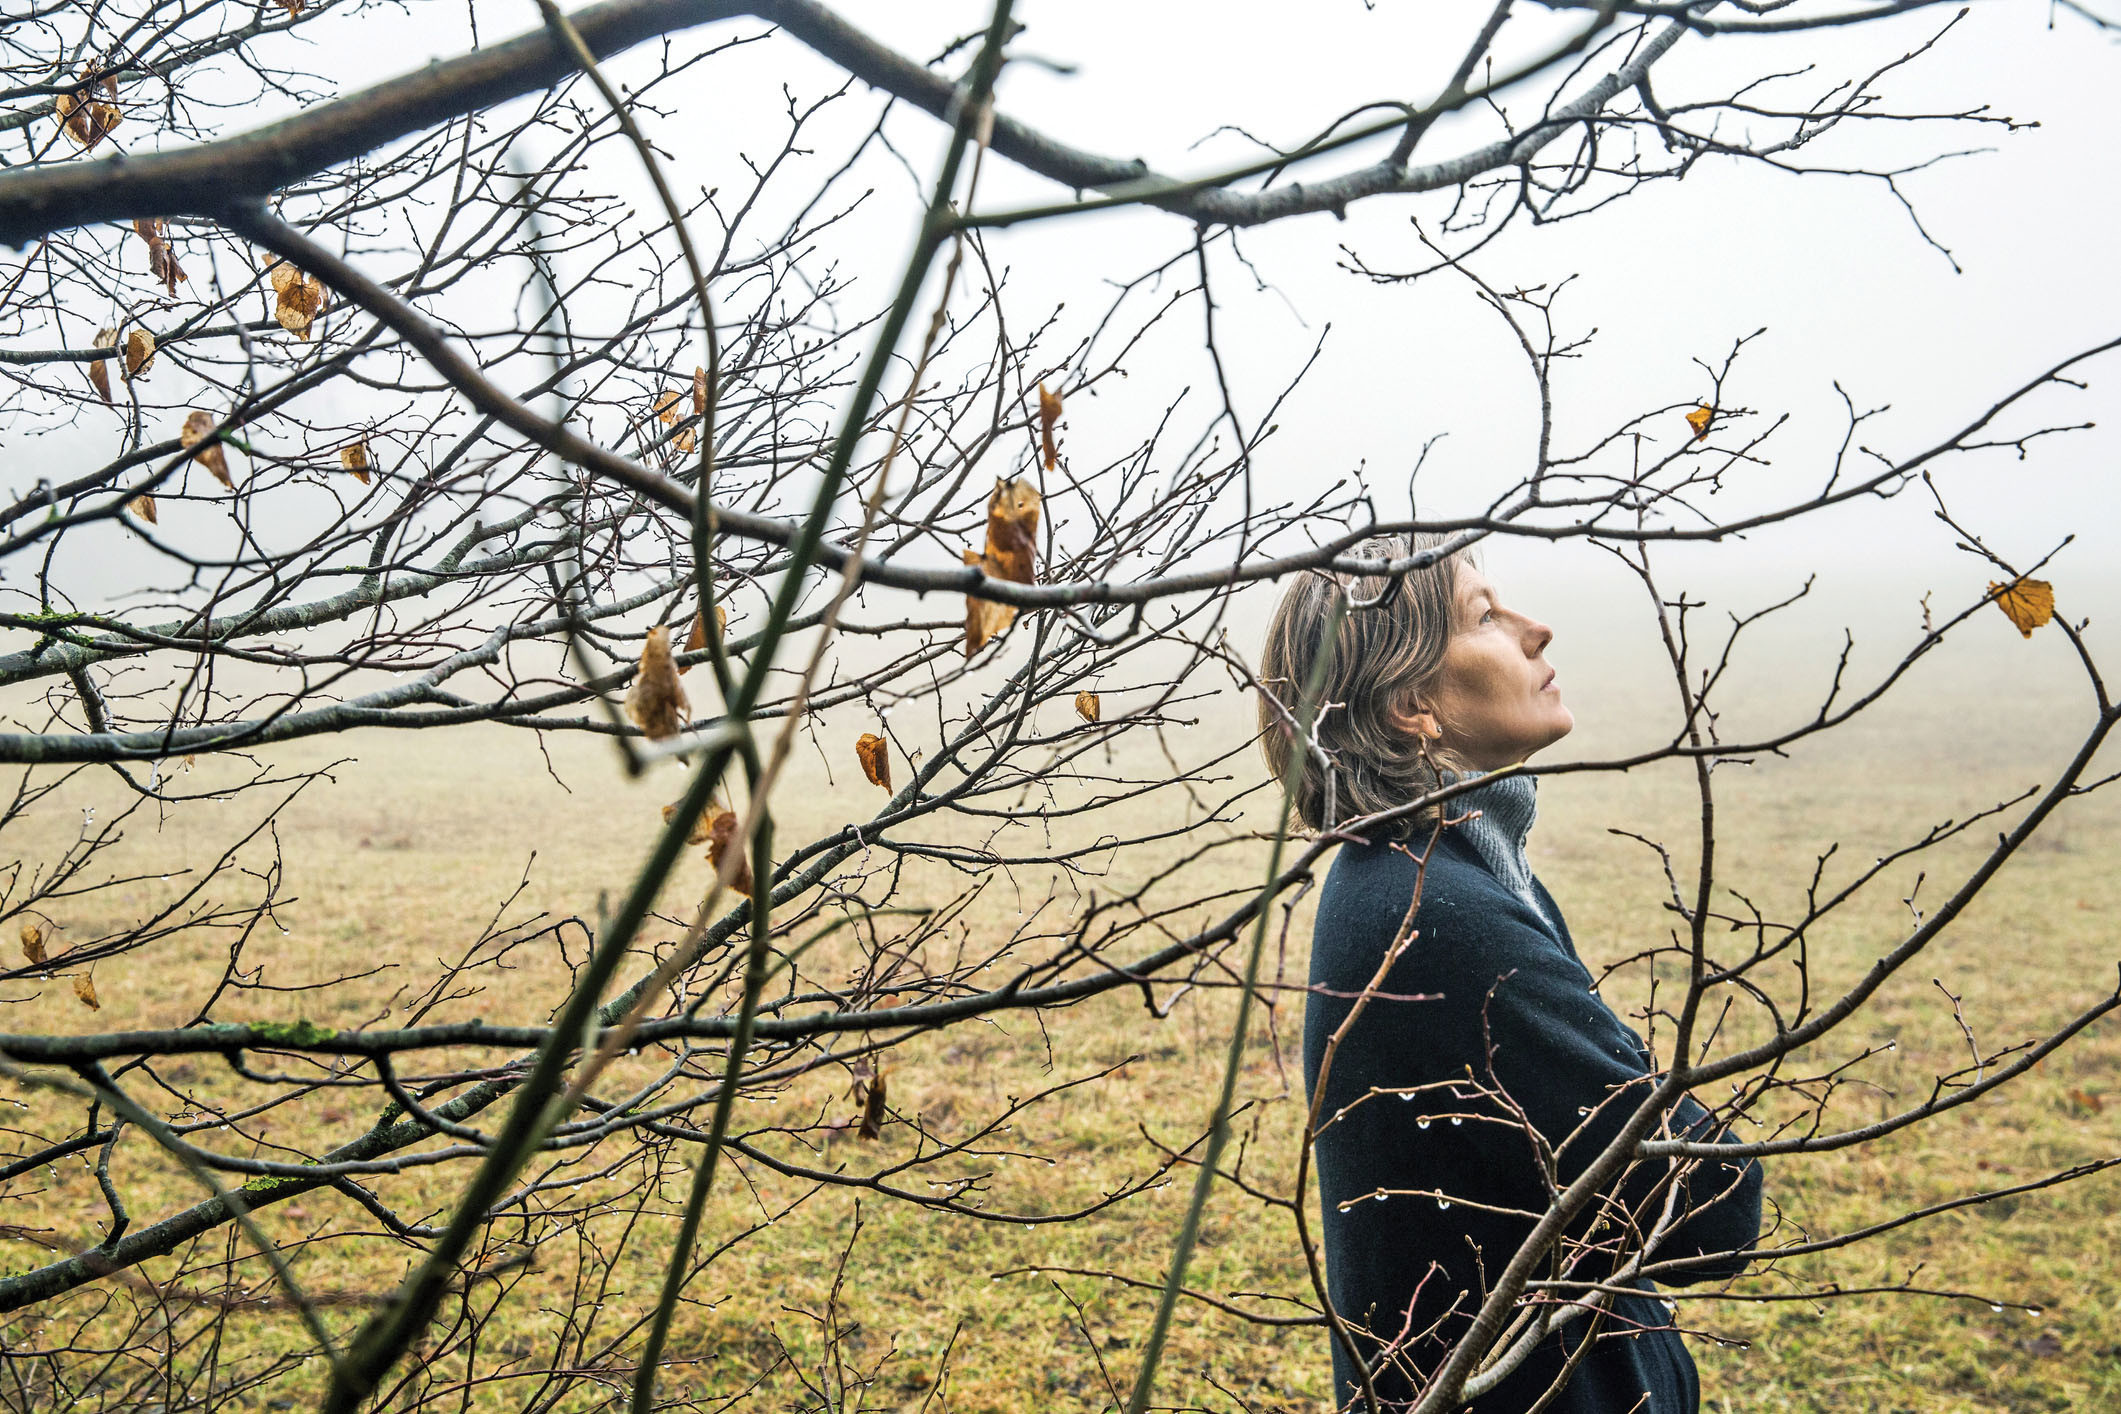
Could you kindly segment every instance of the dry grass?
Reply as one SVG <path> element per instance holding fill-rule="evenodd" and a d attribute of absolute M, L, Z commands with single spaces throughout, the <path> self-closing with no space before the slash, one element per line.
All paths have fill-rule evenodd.
<path fill-rule="evenodd" d="M 919 1408 L 942 1376 L 942 1407 L 964 1411 L 1097 1407 L 1130 1380 L 1151 1297 L 1094 1277 L 1003 1273 L 1030 1266 L 1100 1269 L 1154 1281 L 1164 1264 L 1189 1178 L 1065 1227 L 951 1218 L 821 1191 L 731 1249 L 697 1280 L 673 1341 L 675 1387 L 730 1395 L 767 1370 L 760 1408 L 807 1403 L 797 1375 L 877 1408 Z M 369 734 L 351 743 L 362 759 L 292 806 L 281 822 L 290 933 L 256 949 L 272 985 L 297 986 L 370 965 L 390 969 L 327 994 L 247 994 L 220 1015 L 352 1023 L 382 1018 L 404 980 L 459 952 L 523 878 L 511 915 L 593 915 L 647 842 L 670 784 L 627 785 L 596 743 L 555 743 L 561 790 L 527 738 L 494 734 L 445 740 Z M 1741 1291 L 1772 1294 L 1803 1279 L 1948 1287 L 2042 1306 L 2038 1319 L 1975 1302 L 1893 1295 L 1818 1305 L 1704 1302 L 1684 1308 L 1689 1325 L 1748 1344 L 1723 1350 L 1697 1341 L 1711 1410 L 2001 1411 L 2121 1408 L 2121 1228 L 2111 1176 L 1958 1212 L 1842 1257 L 1747 1281 Z M 990 1209 L 1038 1214 L 1082 1203 L 1198 1134 L 1221 1058 L 1230 997 L 1210 992 L 1157 1022 L 1134 994 L 1112 995 L 1046 1019 L 1006 1018 L 908 1046 L 892 1064 L 893 1104 L 947 1133 L 1024 1094 L 1136 1057 L 1118 1075 L 1034 1107 L 991 1162 Z M 1931 1076 L 1961 1063 L 1966 1044 L 1933 977 L 1965 998 L 1967 1019 L 1987 1046 L 2036 1036 L 2113 987 L 2121 807 L 2100 796 L 2075 805 L 2047 844 L 2016 860 L 1917 970 L 1891 987 L 1840 1046 L 1894 1039 L 1836 1113 L 1852 1119 L 1924 1092 Z M 1718 772 L 1727 877 L 1772 916 L 1786 915 L 1819 850 L 1842 839 L 1841 859 L 1869 861 L 1882 841 L 2040 779 L 2039 733 L 1969 761 L 1951 724 L 1975 702 L 1979 664 L 1958 691 L 1799 759 Z M 2102 1024 L 2009 1093 L 1877 1146 L 1773 1164 L 1769 1184 L 1787 1231 L 1834 1232 L 1926 1201 L 2121 1152 L 2121 1028 Z M 1671 839 L 1684 868 L 1692 786 L 1682 770 L 1659 768 L 1629 775 L 1560 777 L 1547 784 L 1534 859 L 1594 960 L 1623 957 L 1666 936 L 1662 870 L 1643 847 L 1606 832 L 1616 823 Z M 1324 1341 L 1311 1329 L 1260 1330 L 1196 1307 L 1184 1312 L 1159 1390 L 1170 1404 L 1217 1409 L 1316 1409 L 1328 1395 Z M 583 1268 L 580 1251 L 546 1248 L 503 1312 L 499 1352 L 527 1369 L 585 1357 L 644 1306 L 667 1251 L 661 1222 L 628 1232 L 624 1207 L 589 1224 L 611 1260 L 611 1286 L 590 1328 L 562 1329 L 554 1303 Z M 1307 1294 L 1287 1218 L 1224 1189 L 1213 1203 L 1190 1285 L 1215 1293 Z M 1245 1173 L 1272 1188 L 1287 1184 L 1299 1121 L 1298 996 L 1256 1037 L 1242 1084 Z M 227 940 L 208 935 L 99 969 L 103 1028 L 176 1024 L 187 1018 Z M 7 1219 L 66 1247 L 93 1242 L 102 1207 L 85 1168 L 67 1167 L 11 1197 Z M 1816 943 L 1814 987 L 1853 977 L 1903 925 L 1909 869 Z M 301 1246 L 296 1268 L 317 1291 L 377 1292 L 403 1272 L 409 1249 L 366 1240 Z M 451 1011 L 535 1022 L 555 1000 L 564 961 L 550 945 Z M 717 1242 L 797 1203 L 804 1189 L 750 1168 L 720 1189 L 705 1230 Z M 815 762 L 787 797 L 793 836 L 866 806 L 850 760 L 831 783 Z M 282 1241 L 371 1225 L 340 1198 L 315 1194 L 266 1215 Z M 86 1030 L 90 1026 L 63 984 L 5 1002 L 0 1030 Z M 843 1083 L 815 1077 L 738 1117 L 754 1127 L 848 1106 Z M 197 865 L 219 837 L 137 827 L 127 848 L 153 872 Z M 302 1339 L 294 1316 L 268 1310 L 232 1322 L 231 1351 L 287 1349 Z M 121 1176 L 145 1217 L 190 1199 L 186 1180 L 143 1163 Z M 266 1137 L 299 1145 L 361 1124 L 361 1111 L 304 1109 Z M 383 1183 L 384 1195 L 409 1215 L 441 1204 L 448 1189 L 428 1171 Z M 1189 888 L 1235 886 L 1253 877 L 1258 855 L 1234 850 L 1188 874 Z M 875 1146 L 838 1139 L 820 1162 L 860 1167 L 911 1142 L 896 1126 Z M 240 1408 L 309 1400 L 314 1371 L 231 1401 Z M 974 928 L 1009 927 L 1018 896 L 1000 887 L 984 895 Z M 216 1066 L 198 1063 L 169 1072 L 201 1092 L 232 1093 Z M 514 1407 L 530 1386 L 484 1386 L 479 1407 Z M 1932 862 L 1924 899 L 1971 847 L 1962 843 Z M 80 797 L 51 803 L 47 831 L 78 824 Z M 584 1187 L 592 1204 L 637 1184 L 631 1173 Z M 688 897 L 707 875 L 692 861 L 671 896 Z M 47 1322 L 49 1312 L 15 1318 L 10 1344 Z M 3 1258 L 15 1270 L 39 1256 L 18 1238 Z M 1285 975 L 1302 977 L 1301 916 Z M 681 1201 L 674 1172 L 652 1211 Z"/>

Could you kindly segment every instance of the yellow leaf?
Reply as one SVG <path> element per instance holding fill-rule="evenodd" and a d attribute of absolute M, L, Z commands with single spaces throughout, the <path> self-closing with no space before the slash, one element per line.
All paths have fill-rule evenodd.
<path fill-rule="evenodd" d="M 1056 433 L 1057 423 L 1062 411 L 1062 398 L 1057 394 L 1048 392 L 1042 381 L 1038 386 L 1040 437 L 1044 468 L 1048 470 L 1056 469 L 1058 460 Z"/>
<path fill-rule="evenodd" d="M 736 839 L 740 820 L 734 813 L 726 810 L 716 810 L 708 826 L 708 858 L 719 873 L 722 869 L 725 856 Z M 734 891 L 747 897 L 752 896 L 754 880 L 745 852 L 739 847 L 733 870 L 728 879 L 728 885 Z"/>
<path fill-rule="evenodd" d="M 33 966 L 43 966 L 47 961 L 45 929 L 32 920 L 21 925 L 20 936 L 22 950 L 27 961 Z"/>
<path fill-rule="evenodd" d="M 1041 507 L 1041 495 L 1029 481 L 1020 477 L 1004 482 L 998 479 L 988 504 L 985 550 L 980 554 L 965 550 L 964 561 L 990 577 L 1020 583 L 1034 582 L 1035 537 Z M 967 595 L 966 656 L 975 655 L 986 642 L 1009 627 L 1017 613 L 1013 606 Z"/>
<path fill-rule="evenodd" d="M 141 376 L 151 367 L 155 354 L 155 339 L 147 330 L 136 328 L 127 337 L 124 350 L 124 363 L 125 375 L 128 380 Z"/>
<path fill-rule="evenodd" d="M 2030 638 L 2035 629 L 2051 621 L 2054 610 L 2054 595 L 2051 583 L 2027 578 L 2021 578 L 2008 586 L 1992 582 L 1988 586 L 1989 593 L 2025 638 Z"/>
<path fill-rule="evenodd" d="M 127 508 L 134 516 L 150 524 L 158 524 L 157 510 L 152 494 L 142 493 L 128 500 Z"/>
<path fill-rule="evenodd" d="M 887 741 L 881 736 L 871 733 L 865 733 L 856 742 L 856 752 L 865 775 L 871 784 L 891 790 L 891 767 Z"/>
<path fill-rule="evenodd" d="M 100 1002 L 92 977 L 85 973 L 73 977 L 73 991 L 80 1003 L 92 1010 L 100 1010 Z"/>
<path fill-rule="evenodd" d="M 369 470 L 371 463 L 368 445 L 364 438 L 344 447 L 340 451 L 341 466 L 349 472 L 363 485 L 371 484 Z"/>
<path fill-rule="evenodd" d="M 1704 439 L 1708 434 L 1714 415 L 1713 409 L 1706 405 L 1702 405 L 1686 415 L 1686 419 L 1693 430 L 1697 441 Z"/>
<path fill-rule="evenodd" d="M 217 420 L 211 413 L 195 409 L 187 417 L 180 434 L 180 442 L 186 448 L 192 447 L 213 433 Z M 213 474 L 223 486 L 232 489 L 232 481 L 227 467 L 224 448 L 216 440 L 196 453 L 195 460 Z"/>
<path fill-rule="evenodd" d="M 1075 695 L 1074 706 L 1079 716 L 1086 722 L 1095 723 L 1101 721 L 1101 703 L 1098 694 L 1086 691 L 1080 691 Z"/>
<path fill-rule="evenodd" d="M 644 643 L 636 677 L 625 699 L 625 710 L 630 719 L 652 740 L 662 740 L 675 736 L 683 729 L 689 713 L 689 701 L 674 665 L 668 627 L 659 625 L 650 630 Z"/>

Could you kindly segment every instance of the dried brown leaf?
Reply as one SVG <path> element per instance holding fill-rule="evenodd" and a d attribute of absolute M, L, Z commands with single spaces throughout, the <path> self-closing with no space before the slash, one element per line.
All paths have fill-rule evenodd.
<path fill-rule="evenodd" d="M 654 405 L 654 410 L 659 422 L 666 426 L 673 425 L 678 419 L 678 406 L 681 394 L 674 390 L 667 390 L 659 395 Z"/>
<path fill-rule="evenodd" d="M 1058 458 L 1056 430 L 1063 404 L 1060 394 L 1049 393 L 1042 381 L 1038 386 L 1040 441 L 1044 467 L 1048 470 L 1056 470 Z"/>
<path fill-rule="evenodd" d="M 127 503 L 127 509 L 139 519 L 151 524 L 157 524 L 158 520 L 156 504 L 151 494 L 142 493 L 130 499 Z"/>
<path fill-rule="evenodd" d="M 625 710 L 630 719 L 652 740 L 662 740 L 675 736 L 682 730 L 689 715 L 689 701 L 678 675 L 671 650 L 669 629 L 659 625 L 650 630 L 644 643 L 636 677 L 625 699 Z"/>
<path fill-rule="evenodd" d="M 106 405 L 113 403 L 113 393 L 106 359 L 100 358 L 88 363 L 87 374 L 92 386 Z M 109 335 L 111 342 L 115 341 L 114 331 L 99 331 L 98 341 L 95 347 L 101 348 L 111 346 L 104 342 L 104 335 Z"/>
<path fill-rule="evenodd" d="M 861 1085 L 861 1114 L 857 1129 L 858 1137 L 867 1140 L 879 1140 L 886 1113 L 887 1097 L 887 1075 L 880 1067 L 875 1074 Z"/>
<path fill-rule="evenodd" d="M 178 282 L 188 280 L 188 276 L 176 260 L 166 244 L 150 246 L 149 257 L 150 272 L 163 283 L 168 294 L 175 295 Z"/>
<path fill-rule="evenodd" d="M 977 567 L 990 577 L 1020 583 L 1033 583 L 1036 536 L 1041 504 L 1040 492 L 1026 479 L 1019 477 L 1005 482 L 998 479 L 988 502 L 985 549 L 982 553 L 964 552 L 965 564 Z M 968 657 L 976 654 L 985 643 L 1008 628 L 1017 614 L 1013 606 L 967 595 L 966 650 Z"/>
<path fill-rule="evenodd" d="M 2054 595 L 2051 583 L 2027 578 L 2021 578 L 2008 586 L 1992 582 L 1988 586 L 1988 591 L 2024 637 L 2029 639 L 2035 629 L 2051 622 L 2054 610 Z"/>
<path fill-rule="evenodd" d="M 710 803 L 693 821 L 688 831 L 686 843 L 694 845 L 708 842 L 713 817 L 721 810 L 718 804 Z M 662 806 L 661 814 L 666 825 L 672 821 L 678 811 L 680 802 Z"/>
<path fill-rule="evenodd" d="M 213 433 L 217 420 L 211 413 L 195 409 L 187 417 L 180 433 L 180 442 L 185 448 L 193 447 Z M 233 483 L 227 467 L 224 448 L 219 441 L 213 441 L 195 454 L 195 460 L 213 474 L 223 486 L 232 489 Z"/>
<path fill-rule="evenodd" d="M 70 139 L 85 150 L 91 151 L 123 121 L 122 112 L 115 104 L 92 99 L 94 88 L 81 91 L 64 93 L 55 98 L 55 114 Z M 115 82 L 106 76 L 100 84 L 109 95 L 116 96 Z"/>
<path fill-rule="evenodd" d="M 47 962 L 46 931 L 43 926 L 33 920 L 22 924 L 20 931 L 21 948 L 26 959 L 32 966 L 42 966 Z"/>
<path fill-rule="evenodd" d="M 91 143 L 91 130 L 87 103 L 75 94 L 69 92 L 59 94 L 55 100 L 55 114 L 64 130 L 77 146 L 88 147 Z"/>
<path fill-rule="evenodd" d="M 362 439 L 343 447 L 340 452 L 341 466 L 364 485 L 370 484 L 370 472 L 371 462 L 368 444 Z"/>
<path fill-rule="evenodd" d="M 1074 706 L 1079 716 L 1085 721 L 1093 724 L 1101 721 L 1101 702 L 1098 694 L 1087 691 L 1080 691 L 1075 695 Z"/>
<path fill-rule="evenodd" d="M 174 295 L 177 283 L 188 278 L 174 257 L 167 242 L 166 223 L 160 218 L 135 218 L 133 227 L 147 247 L 149 272 L 163 283 L 167 292 Z"/>
<path fill-rule="evenodd" d="M 324 310 L 327 301 L 326 290 L 321 281 L 283 263 L 274 267 L 273 280 L 277 295 L 274 316 L 281 326 L 305 341 L 313 337 L 312 325 Z"/>
<path fill-rule="evenodd" d="M 153 335 L 145 329 L 136 328 L 128 334 L 124 348 L 124 363 L 125 377 L 129 380 L 141 376 L 151 368 L 155 355 L 155 341 Z"/>
<path fill-rule="evenodd" d="M 682 650 L 686 655 L 704 650 L 709 645 L 703 616 L 697 609 Z M 724 635 L 728 613 L 723 605 L 717 604 L 714 609 L 715 617 L 715 636 L 718 640 Z M 690 671 L 692 664 L 685 664 L 678 667 L 680 675 Z"/>
<path fill-rule="evenodd" d="M 84 973 L 75 976 L 72 985 L 74 994 L 80 1003 L 92 1010 L 100 1010 L 100 1002 L 96 988 L 92 978 L 89 974 Z"/>
<path fill-rule="evenodd" d="M 715 809 L 708 827 L 708 859 L 718 872 L 722 870 L 724 857 L 738 838 L 739 818 L 732 811 Z M 728 878 L 728 886 L 734 891 L 747 897 L 752 896 L 754 881 L 746 852 L 739 846 L 733 872 Z"/>
<path fill-rule="evenodd" d="M 693 377 L 693 406 L 695 415 L 704 417 L 707 407 L 707 395 L 708 391 L 706 370 L 702 367 L 696 367 Z"/>
<path fill-rule="evenodd" d="M 891 789 L 891 767 L 888 744 L 885 738 L 873 733 L 865 733 L 857 740 L 856 749 L 858 759 L 869 782 L 887 790 Z"/>

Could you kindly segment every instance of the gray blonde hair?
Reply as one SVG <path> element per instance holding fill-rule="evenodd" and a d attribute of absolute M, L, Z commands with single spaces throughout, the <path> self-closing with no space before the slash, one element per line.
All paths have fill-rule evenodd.
<path fill-rule="evenodd" d="M 1461 766 L 1435 742 L 1422 746 L 1394 716 L 1432 698 L 1456 621 L 1457 569 L 1469 557 L 1461 550 L 1398 578 L 1309 572 L 1288 588 L 1277 607 L 1261 654 L 1259 716 L 1262 750 L 1277 779 L 1286 779 L 1296 749 L 1297 706 L 1337 607 L 1347 605 L 1325 667 L 1323 688 L 1293 805 L 1304 825 L 1315 832 L 1414 800 L 1439 784 L 1439 771 Z M 1403 559 L 1438 546 L 1445 537 L 1426 534 L 1371 537 L 1350 552 L 1369 561 Z M 1416 822 L 1406 819 L 1397 832 L 1402 834 Z"/>

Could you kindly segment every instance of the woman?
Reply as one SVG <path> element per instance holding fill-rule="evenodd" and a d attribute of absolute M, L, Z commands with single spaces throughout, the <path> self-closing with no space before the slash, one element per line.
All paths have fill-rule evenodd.
<path fill-rule="evenodd" d="M 1537 799 L 1533 777 L 1512 773 L 1433 808 L 1353 832 L 1340 849 L 1318 903 L 1305 1030 L 1329 1291 L 1341 1322 L 1332 1347 L 1339 1403 L 1404 1408 L 1437 1370 L 1551 1200 L 1597 1157 L 1656 1084 L 1649 1050 L 1600 998 L 1554 901 L 1530 870 L 1524 850 Z M 1318 832 L 1410 804 L 1436 788 L 1524 761 L 1574 726 L 1544 652 L 1553 630 L 1508 606 L 1462 554 L 1388 582 L 1309 577 L 1286 591 L 1263 654 L 1262 732 L 1270 764 L 1286 779 L 1298 685 L 1312 679 L 1323 634 L 1345 595 L 1348 608 L 1323 668 L 1321 703 L 1295 804 L 1305 826 Z M 1615 1287 L 1565 1291 L 1570 1315 L 1468 1406 L 1481 1414 L 1540 1409 L 1561 1414 L 1694 1414 L 1700 1401 L 1694 1366 L 1652 1285 L 1618 1270 L 1631 1261 L 1681 1262 L 1667 1282 L 1733 1277 L 1760 1228 L 1759 1166 L 1637 1160 L 1601 1192 L 1530 1275 Z M 1722 1138 L 1702 1107 L 1683 1097 L 1649 1137 Z M 1435 542 L 1381 537 L 1359 549 L 1366 559 L 1401 559 Z"/>

